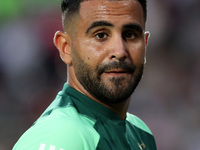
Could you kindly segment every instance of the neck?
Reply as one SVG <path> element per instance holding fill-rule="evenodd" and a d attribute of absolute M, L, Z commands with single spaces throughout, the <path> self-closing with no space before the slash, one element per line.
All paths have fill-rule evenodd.
<path fill-rule="evenodd" d="M 123 120 L 126 118 L 126 113 L 127 113 L 130 101 L 130 97 L 129 99 L 121 103 L 115 104 L 101 104 L 108 108 L 112 110 L 116 113 L 117 113 L 119 117 Z"/>

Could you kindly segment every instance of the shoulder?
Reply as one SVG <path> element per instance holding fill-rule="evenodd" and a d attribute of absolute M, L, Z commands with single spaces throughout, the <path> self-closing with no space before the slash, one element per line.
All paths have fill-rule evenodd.
<path fill-rule="evenodd" d="M 126 120 L 138 128 L 139 128 L 144 131 L 150 134 L 152 134 L 152 133 L 146 124 L 138 117 L 132 114 L 128 113 L 127 112 L 127 116 Z"/>
<path fill-rule="evenodd" d="M 26 149 L 30 149 L 29 146 L 37 146 L 37 150 L 41 146 L 48 146 L 46 147 L 55 146 L 59 149 L 73 149 L 71 150 L 80 149 L 90 149 L 90 147 L 95 147 L 95 145 L 97 145 L 99 139 L 99 135 L 98 134 L 93 127 L 93 121 L 79 114 L 74 107 L 70 106 L 62 108 L 58 108 L 52 111 L 52 113 L 48 116 L 42 117 L 36 121 L 36 122 L 19 140 L 16 145 L 16 147 L 20 147 L 19 149 L 22 147 L 18 145 L 27 145 Z M 83 147 L 88 147 L 86 148 Z"/>

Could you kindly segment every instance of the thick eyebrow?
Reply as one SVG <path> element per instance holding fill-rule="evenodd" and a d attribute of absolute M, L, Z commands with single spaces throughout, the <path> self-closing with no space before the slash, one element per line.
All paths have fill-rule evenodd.
<path fill-rule="evenodd" d="M 96 27 L 105 26 L 113 27 L 114 25 L 108 22 L 104 21 L 97 21 L 95 22 L 94 22 L 90 25 L 92 26 L 89 26 L 88 30 L 87 28 L 86 34 L 92 29 Z"/>
<path fill-rule="evenodd" d="M 123 29 L 131 29 L 136 31 L 140 34 L 144 33 L 143 32 L 143 30 L 141 26 L 137 24 L 131 23 L 129 24 L 123 25 Z"/>

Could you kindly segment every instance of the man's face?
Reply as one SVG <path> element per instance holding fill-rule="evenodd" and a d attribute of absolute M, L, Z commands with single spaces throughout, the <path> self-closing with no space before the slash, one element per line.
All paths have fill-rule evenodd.
<path fill-rule="evenodd" d="M 138 84 L 142 76 L 145 58 L 146 36 L 144 32 L 145 24 L 142 7 L 138 1 L 134 0 L 115 1 L 93 0 L 81 2 L 79 15 L 76 19 L 72 29 L 75 29 L 71 32 L 72 44 L 72 65 L 77 79 L 85 90 L 91 94 L 96 99 L 104 103 L 119 103 L 128 99 Z"/>

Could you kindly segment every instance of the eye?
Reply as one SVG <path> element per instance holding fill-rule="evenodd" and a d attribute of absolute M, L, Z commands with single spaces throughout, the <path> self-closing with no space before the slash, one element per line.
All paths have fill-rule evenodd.
<path fill-rule="evenodd" d="M 122 36 L 123 36 L 124 40 L 131 39 L 129 40 L 134 39 L 137 37 L 137 34 L 133 31 L 125 31 Z"/>
<path fill-rule="evenodd" d="M 95 37 L 100 40 L 106 39 L 108 36 L 109 35 L 103 32 L 101 32 L 96 34 L 95 33 Z"/>

